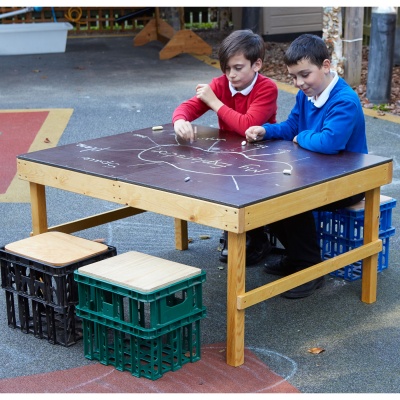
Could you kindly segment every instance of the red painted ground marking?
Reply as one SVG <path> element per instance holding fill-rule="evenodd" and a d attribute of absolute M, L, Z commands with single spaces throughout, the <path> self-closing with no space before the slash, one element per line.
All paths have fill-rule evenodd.
<path fill-rule="evenodd" d="M 0 194 L 5 194 L 9 186 L 16 173 L 17 167 L 16 156 L 27 152 L 47 117 L 50 111 L 39 111 L 37 112 L 20 112 L 0 113 Z"/>
<path fill-rule="evenodd" d="M 70 369 L 29 376 L 23 376 L 16 378 L 0 379 L 0 393 L 158 393 L 251 393 L 299 393 L 298 389 L 293 386 L 285 379 L 271 371 L 255 354 L 245 348 L 245 363 L 238 367 L 228 366 L 225 361 L 224 345 L 215 344 L 202 347 L 201 360 L 183 365 L 181 369 L 168 372 L 158 380 L 153 381 L 146 378 L 138 378 L 131 375 L 129 371 L 121 372 L 111 366 L 107 366 L 97 363 Z"/>

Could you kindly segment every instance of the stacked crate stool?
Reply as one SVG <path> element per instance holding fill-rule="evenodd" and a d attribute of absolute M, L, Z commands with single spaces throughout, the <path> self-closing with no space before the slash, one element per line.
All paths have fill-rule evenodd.
<path fill-rule="evenodd" d="M 319 211 L 315 211 L 314 214 L 321 250 L 322 259 L 328 259 L 363 245 L 364 211 L 365 200 L 364 200 L 352 206 L 331 212 Z M 389 263 L 390 239 L 395 233 L 395 229 L 392 225 L 392 210 L 396 205 L 396 200 L 390 197 L 380 195 L 380 204 L 379 237 L 382 241 L 382 250 L 378 256 L 378 273 L 387 268 Z M 348 281 L 354 281 L 362 278 L 362 260 L 344 267 L 331 273 L 331 275 L 342 278 Z"/>
<path fill-rule="evenodd" d="M 202 301 L 202 285 L 205 280 L 205 272 L 200 269 L 134 251 L 130 251 L 115 257 L 82 267 L 75 271 L 75 279 L 78 284 L 79 302 L 77 306 L 77 314 L 82 318 L 83 326 L 84 354 L 86 358 L 98 361 L 105 365 L 113 365 L 117 370 L 128 371 L 134 376 L 154 380 L 162 377 L 165 372 L 178 370 L 186 363 L 200 360 L 200 320 L 206 316 L 206 310 Z"/>
<path fill-rule="evenodd" d="M 7 245 L 0 249 L 1 284 L 6 294 L 6 301 L 8 325 L 13 328 L 19 328 L 25 333 L 32 333 L 39 338 L 46 338 L 50 343 L 63 345 L 67 347 L 82 339 L 82 326 L 80 318 L 76 317 L 75 308 L 78 301 L 78 288 L 73 275 L 76 269 L 85 265 L 116 255 L 116 249 L 111 246 L 59 232 L 46 232 Z"/>

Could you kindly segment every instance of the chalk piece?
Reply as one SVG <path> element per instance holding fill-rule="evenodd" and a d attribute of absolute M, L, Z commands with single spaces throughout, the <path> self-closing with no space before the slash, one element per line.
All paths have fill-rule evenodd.
<path fill-rule="evenodd" d="M 291 170 L 289 169 L 284 169 L 283 172 L 283 174 L 290 175 L 291 175 Z"/>
<path fill-rule="evenodd" d="M 242 141 L 241 145 L 244 146 L 248 143 L 246 141 Z"/>
<path fill-rule="evenodd" d="M 152 127 L 152 129 L 153 131 L 158 130 L 163 130 L 163 126 L 156 126 Z"/>
<path fill-rule="evenodd" d="M 190 179 L 190 177 L 186 177 L 185 180 L 185 182 L 188 182 Z"/>

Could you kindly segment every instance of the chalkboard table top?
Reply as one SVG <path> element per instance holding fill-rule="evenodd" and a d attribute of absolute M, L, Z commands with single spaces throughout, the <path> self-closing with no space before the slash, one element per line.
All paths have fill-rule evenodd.
<path fill-rule="evenodd" d="M 315 153 L 304 149 L 290 141 L 266 141 L 243 145 L 243 136 L 213 128 L 198 126 L 198 139 L 191 143 L 176 138 L 172 124 L 166 124 L 163 130 L 154 131 L 150 128 L 80 142 L 20 155 L 19 159 L 32 161 L 105 178 L 134 184 L 239 208 L 288 193 L 380 164 L 388 162 L 387 158 L 377 156 L 346 152 L 334 156 Z"/>

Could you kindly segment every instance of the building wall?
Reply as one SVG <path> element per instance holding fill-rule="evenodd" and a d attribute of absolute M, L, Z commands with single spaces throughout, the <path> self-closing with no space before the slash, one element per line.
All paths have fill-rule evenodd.
<path fill-rule="evenodd" d="M 267 8 L 263 8 L 263 26 L 262 35 L 272 35 L 309 32 L 322 31 L 323 13 L 323 7 L 269 7 Z"/>
<path fill-rule="evenodd" d="M 300 33 L 308 32 L 311 33 L 322 33 L 323 15 L 323 7 L 260 7 L 260 17 L 259 21 L 260 33 L 265 39 L 275 39 L 290 40 L 295 37 Z M 232 10 L 232 20 L 234 29 L 241 29 L 242 23 L 242 7 L 234 7 Z"/>

